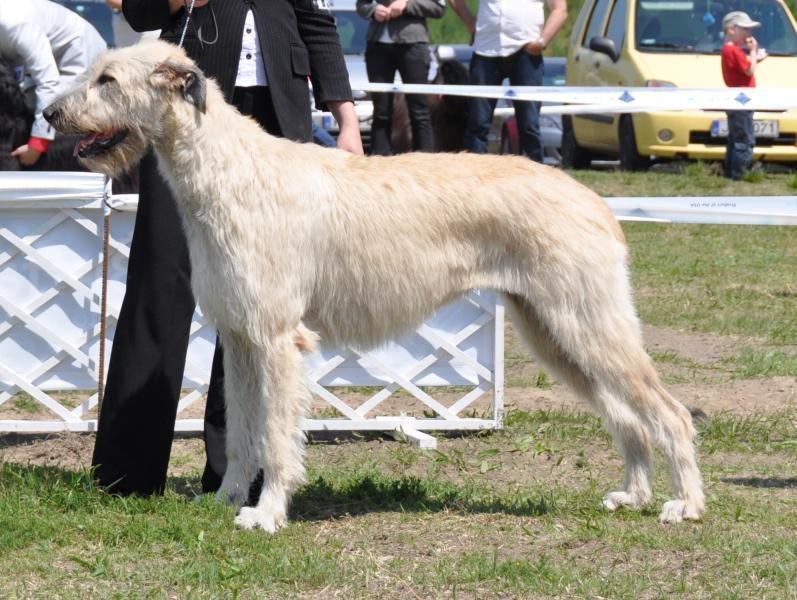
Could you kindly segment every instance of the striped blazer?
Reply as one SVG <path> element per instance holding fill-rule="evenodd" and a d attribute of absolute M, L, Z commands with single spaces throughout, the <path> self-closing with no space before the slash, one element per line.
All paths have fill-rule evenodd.
<path fill-rule="evenodd" d="M 310 99 L 307 80 L 311 77 L 316 105 L 323 108 L 326 102 L 352 100 L 352 95 L 345 63 L 333 17 L 322 3 L 311 0 L 211 0 L 207 5 L 194 9 L 184 41 L 185 49 L 207 75 L 216 79 L 228 101 L 232 98 L 242 44 L 242 36 L 247 10 L 253 9 L 260 44 L 275 111 L 284 138 L 310 142 Z M 174 15 L 170 14 L 167 0 L 123 0 L 123 13 L 135 31 L 162 29 L 161 38 L 177 44 L 183 31 L 187 9 L 182 9 Z"/>

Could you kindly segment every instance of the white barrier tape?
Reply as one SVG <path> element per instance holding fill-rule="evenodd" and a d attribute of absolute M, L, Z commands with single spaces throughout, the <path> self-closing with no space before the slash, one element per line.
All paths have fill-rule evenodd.
<path fill-rule="evenodd" d="M 444 95 L 512 100 L 537 101 L 560 104 L 542 107 L 543 114 L 624 113 L 658 110 L 722 110 L 782 111 L 797 108 L 797 88 L 672 88 L 620 87 L 530 86 L 492 86 L 458 85 L 369 83 L 357 87 L 366 92 Z"/>
<path fill-rule="evenodd" d="M 740 197 L 609 197 L 604 199 L 619 220 L 672 223 L 714 224 L 783 225 L 797 225 L 797 196 L 778 196 Z M 128 211 L 135 211 L 137 206 L 137 195 L 119 195 L 112 197 L 112 204 L 117 210 Z"/>
<path fill-rule="evenodd" d="M 630 198 L 616 197 L 604 198 L 619 220 L 660 222 L 673 223 L 766 225 L 797 225 L 797 196 L 774 197 L 770 196 L 752 197 L 638 197 Z"/>

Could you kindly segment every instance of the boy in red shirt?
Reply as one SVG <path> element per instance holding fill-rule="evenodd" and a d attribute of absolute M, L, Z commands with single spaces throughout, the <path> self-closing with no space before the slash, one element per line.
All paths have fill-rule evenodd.
<path fill-rule="evenodd" d="M 721 52 L 721 65 L 725 84 L 730 87 L 756 87 L 754 74 L 757 64 L 767 56 L 763 48 L 759 53 L 758 42 L 752 35 L 752 29 L 760 27 L 761 23 L 751 19 L 747 13 L 740 11 L 733 11 L 726 14 L 722 24 L 726 39 Z M 725 162 L 725 176 L 737 181 L 751 167 L 753 159 L 753 150 L 755 143 L 752 111 L 735 110 L 727 112 L 728 124 L 728 137 Z M 749 49 L 749 57 L 744 50 L 745 44 Z"/>

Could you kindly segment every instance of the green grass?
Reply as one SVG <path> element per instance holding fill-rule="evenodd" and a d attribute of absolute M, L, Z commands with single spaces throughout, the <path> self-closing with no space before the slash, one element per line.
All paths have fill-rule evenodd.
<path fill-rule="evenodd" d="M 605 197 L 634 196 L 769 196 L 787 195 L 791 196 L 795 194 L 794 180 L 797 176 L 785 173 L 762 173 L 760 179 L 753 181 L 733 181 L 722 177 L 718 169 L 705 162 L 694 162 L 681 165 L 668 165 L 666 170 L 654 170 L 643 172 L 626 172 L 612 169 L 606 170 L 572 170 L 567 173 Z"/>
<path fill-rule="evenodd" d="M 797 312 L 794 307 L 797 290 L 797 281 L 794 276 L 797 271 L 797 231 L 792 227 L 685 225 L 669 225 L 629 223 L 624 225 L 632 255 L 632 277 L 641 316 L 648 323 L 698 331 L 760 337 L 771 343 L 797 345 Z"/>
<path fill-rule="evenodd" d="M 274 536 L 233 529 L 233 511 L 207 498 L 194 503 L 203 457 L 183 454 L 175 458 L 185 476 L 171 477 L 164 497 L 116 499 L 93 489 L 90 473 L 5 462 L 0 453 L 0 598 L 402 598 L 797 598 L 797 415 L 792 411 L 713 415 L 698 424 L 697 448 L 708 495 L 708 511 L 702 523 L 665 527 L 657 523 L 657 509 L 668 495 L 668 478 L 660 463 L 656 468 L 654 505 L 639 512 L 605 513 L 600 506 L 602 495 L 622 482 L 621 461 L 599 419 L 586 413 L 510 410 L 505 417 L 505 431 L 441 437 L 438 451 L 425 451 L 364 435 L 347 442 L 308 445 L 308 483 L 295 493 L 289 526 Z M 729 354 L 719 358 L 686 357 L 676 349 L 652 352 L 658 366 L 690 382 L 797 376 L 796 242 L 794 228 L 631 224 L 623 225 L 631 251 L 633 281 L 643 321 L 663 327 L 739 337 Z M 794 176 L 765 174 L 760 182 L 726 182 L 700 162 L 679 173 L 573 172 L 602 195 L 717 194 L 794 194 Z M 507 384 L 546 390 L 553 384 L 546 374 L 529 367 L 528 358 L 511 339 L 506 351 Z M 30 398 L 22 396 L 12 403 L 17 410 L 35 409 Z"/>
<path fill-rule="evenodd" d="M 600 497 L 620 480 L 620 463 L 597 417 L 557 411 L 512 412 L 507 415 L 505 432 L 445 439 L 445 452 L 414 452 L 408 461 L 406 447 L 375 441 L 340 445 L 332 461 L 325 446 L 310 445 L 308 483 L 298 491 L 291 510 L 292 524 L 276 535 L 232 530 L 232 511 L 208 499 L 193 503 L 189 490 L 197 485 L 197 476 L 171 481 L 165 497 L 145 499 L 111 497 L 93 489 L 90 473 L 7 464 L 0 467 L 0 594 L 4 598 L 140 597 L 145 598 L 436 598 L 440 597 L 519 598 L 555 597 L 562 598 L 790 598 L 797 592 L 797 497 L 793 466 L 797 457 L 797 419 L 790 413 L 753 417 L 719 415 L 701 425 L 698 442 L 709 492 L 709 512 L 702 523 L 665 527 L 656 522 L 656 508 L 607 514 L 600 507 Z M 656 506 L 665 499 L 666 474 L 656 470 Z"/>

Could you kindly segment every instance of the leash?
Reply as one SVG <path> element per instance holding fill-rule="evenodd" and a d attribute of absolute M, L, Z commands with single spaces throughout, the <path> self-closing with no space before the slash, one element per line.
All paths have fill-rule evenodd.
<path fill-rule="evenodd" d="M 182 47 L 187 30 L 192 14 L 196 0 L 191 0 L 190 6 L 188 6 L 188 10 L 178 46 Z M 188 5 L 186 0 L 184 0 L 184 5 Z"/>
<path fill-rule="evenodd" d="M 104 201 L 103 244 L 102 253 L 103 257 L 102 270 L 100 317 L 100 332 L 98 366 L 97 411 L 97 423 L 98 427 L 102 408 L 104 393 L 105 365 L 106 330 L 107 314 L 107 292 L 109 261 L 109 245 L 111 218 L 111 207 L 108 201 L 111 194 L 112 179 L 106 177 L 104 192 Z"/>

